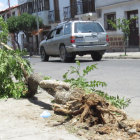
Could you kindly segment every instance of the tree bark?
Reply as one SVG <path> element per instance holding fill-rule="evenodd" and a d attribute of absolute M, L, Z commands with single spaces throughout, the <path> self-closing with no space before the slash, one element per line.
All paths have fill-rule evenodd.
<path fill-rule="evenodd" d="M 18 43 L 18 33 L 15 34 L 17 35 L 17 38 L 14 37 L 15 41 L 17 45 L 19 50 L 21 50 L 19 43 Z M 15 35 L 14 36 L 15 36 Z"/>
<path fill-rule="evenodd" d="M 35 74 L 31 74 L 28 78 L 27 83 L 28 90 L 27 95 L 27 97 L 33 97 L 37 92 L 38 87 L 40 82 L 43 78 L 39 75 L 36 73 Z"/>
<path fill-rule="evenodd" d="M 15 42 L 15 34 L 13 32 L 11 35 L 11 42 L 14 50 L 18 49 L 17 48 Z"/>

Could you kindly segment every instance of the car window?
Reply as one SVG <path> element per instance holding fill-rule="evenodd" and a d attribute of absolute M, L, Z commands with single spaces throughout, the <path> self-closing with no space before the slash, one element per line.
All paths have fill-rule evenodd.
<path fill-rule="evenodd" d="M 50 39 L 54 38 L 56 31 L 57 30 L 52 30 L 54 31 L 51 31 L 48 35 L 47 39 Z"/>
<path fill-rule="evenodd" d="M 63 27 L 59 27 L 56 31 L 56 36 L 64 35 L 63 34 Z"/>
<path fill-rule="evenodd" d="M 64 31 L 65 36 L 67 34 L 71 34 L 71 23 L 67 23 L 69 24 L 65 24 Z"/>
<path fill-rule="evenodd" d="M 79 22 L 75 23 L 75 33 L 82 33 L 95 32 L 104 32 L 104 31 L 100 24 L 99 23 L 91 22 Z"/>

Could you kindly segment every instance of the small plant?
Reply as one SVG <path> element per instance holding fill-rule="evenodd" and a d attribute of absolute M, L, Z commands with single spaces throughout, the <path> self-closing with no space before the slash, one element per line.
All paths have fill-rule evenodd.
<path fill-rule="evenodd" d="M 50 80 L 51 78 L 52 77 L 46 76 L 42 79 L 45 80 Z"/>
<path fill-rule="evenodd" d="M 107 86 L 107 84 L 105 82 L 97 81 L 96 80 L 88 82 L 85 77 L 86 75 L 87 77 L 88 73 L 95 69 L 97 69 L 96 64 L 89 66 L 86 67 L 82 72 L 81 74 L 80 71 L 80 62 L 78 61 L 76 61 L 77 67 L 70 66 L 72 67 L 69 68 L 71 69 L 67 71 L 69 72 L 66 72 L 63 76 L 64 81 L 67 82 L 71 83 L 72 86 L 75 86 L 83 89 L 87 91 L 88 92 L 90 92 L 95 89 L 95 87 L 103 86 L 102 87 Z M 69 78 L 70 75 L 76 75 L 73 77 L 77 77 L 75 78 Z"/>
<path fill-rule="evenodd" d="M 96 90 L 95 88 L 100 86 L 103 87 L 104 87 L 108 85 L 104 82 L 94 80 L 92 81 L 87 81 L 86 79 L 86 75 L 87 77 L 88 73 L 95 69 L 97 69 L 96 64 L 89 66 L 88 66 L 80 72 L 80 62 L 78 61 L 76 61 L 77 66 L 75 67 L 71 66 L 70 68 L 71 69 L 67 71 L 63 76 L 64 81 L 70 83 L 72 86 L 81 88 L 85 90 L 87 94 L 88 93 L 93 93 L 93 92 L 101 96 L 111 103 L 113 105 L 117 107 L 118 108 L 123 108 L 127 107 L 130 103 L 130 99 L 120 98 L 118 95 L 117 97 L 111 96 L 106 93 L 105 93 L 102 91 Z M 73 77 L 71 76 L 74 75 Z"/>
<path fill-rule="evenodd" d="M 130 23 L 131 25 L 133 21 L 137 19 L 137 17 L 136 17 L 129 19 L 124 19 L 126 18 L 120 19 L 121 18 L 114 20 L 116 21 L 108 20 L 108 22 L 114 29 L 118 29 L 122 31 L 123 33 L 123 35 L 124 39 L 123 37 L 124 41 L 124 47 L 125 57 L 126 55 L 126 47 L 128 46 L 130 31 Z"/>

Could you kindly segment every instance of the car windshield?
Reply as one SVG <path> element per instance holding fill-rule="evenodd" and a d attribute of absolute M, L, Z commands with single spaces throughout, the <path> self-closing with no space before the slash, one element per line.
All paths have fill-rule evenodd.
<path fill-rule="evenodd" d="M 104 32 L 104 31 L 100 24 L 99 23 L 91 22 L 79 22 L 75 23 L 75 33 L 82 33 L 95 32 Z"/>

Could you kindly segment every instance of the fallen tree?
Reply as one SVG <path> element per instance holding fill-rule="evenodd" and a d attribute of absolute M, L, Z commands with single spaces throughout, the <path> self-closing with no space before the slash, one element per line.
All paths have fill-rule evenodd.
<path fill-rule="evenodd" d="M 76 124 L 83 124 L 83 123 L 87 126 L 83 128 L 90 130 L 89 129 L 91 128 L 98 133 L 102 135 L 106 134 L 110 134 L 115 132 L 119 129 L 119 133 L 121 132 L 122 134 L 126 132 L 130 137 L 134 138 L 138 138 L 139 136 L 139 123 L 134 123 L 133 125 L 128 121 L 127 123 L 127 116 L 121 109 L 117 108 L 108 101 L 105 99 L 106 95 L 102 97 L 102 96 L 98 95 L 95 91 L 93 93 L 93 91 L 89 93 L 89 89 L 84 87 L 89 86 L 96 84 L 100 84 L 103 85 L 104 83 L 99 81 L 95 81 L 90 83 L 90 84 L 83 80 L 81 76 L 77 79 L 68 79 L 67 75 L 68 73 L 64 74 L 65 79 L 70 82 L 68 83 L 60 81 L 54 80 L 43 80 L 43 77 L 36 73 L 32 73 L 28 72 L 26 66 L 22 60 L 20 59 L 16 59 L 22 72 L 22 76 L 24 77 L 24 86 L 26 87 L 23 92 L 24 92 L 24 96 L 29 97 L 33 97 L 37 92 L 39 86 L 43 89 L 48 93 L 54 97 L 53 109 L 55 113 L 62 115 L 66 115 L 71 120 L 70 123 L 74 123 L 71 121 L 76 120 Z M 84 75 L 89 72 L 93 68 L 91 67 L 87 67 L 84 71 Z M 0 44 L 10 51 L 13 51 L 10 47 L 3 43 Z M 81 88 L 79 84 L 80 81 L 82 86 L 86 89 Z M 15 57 L 15 53 L 14 52 L 13 57 Z M 75 72 L 79 74 L 80 75 L 78 71 Z M 75 71 L 74 67 L 73 70 Z M 93 133 L 93 131 L 90 132 Z M 75 85 L 77 86 L 72 86 Z M 96 125 L 96 130 L 95 128 Z"/>
<path fill-rule="evenodd" d="M 24 80 L 25 78 L 25 83 L 27 86 L 28 91 L 26 93 L 26 97 L 33 97 L 37 92 L 38 86 L 45 90 L 51 95 L 54 97 L 54 100 L 56 104 L 52 105 L 55 112 L 67 115 L 74 116 L 80 115 L 80 120 L 81 122 L 88 120 L 90 124 L 104 124 L 108 122 L 114 122 L 118 121 L 118 117 L 121 121 L 127 118 L 125 113 L 122 111 L 114 107 L 102 97 L 93 92 L 94 93 L 86 94 L 86 91 L 80 88 L 74 87 L 71 86 L 71 84 L 59 81 L 53 80 L 43 80 L 43 77 L 42 77 L 36 73 L 34 74 L 29 74 L 24 67 L 23 63 L 19 60 L 18 62 L 23 72 Z M 0 44 L 10 51 L 13 51 L 10 47 L 3 43 Z M 105 116 L 108 115 L 108 117 Z M 121 119 L 120 118 L 121 115 Z"/>
<path fill-rule="evenodd" d="M 118 128 L 122 129 L 121 132 L 127 131 L 131 128 L 134 128 L 130 124 L 127 128 L 125 121 L 127 121 L 127 117 L 125 113 L 121 110 L 119 108 L 128 106 L 129 100 L 125 102 L 124 100 L 110 96 L 101 92 L 98 92 L 93 89 L 97 86 L 105 86 L 106 83 L 98 81 L 89 81 L 91 82 L 86 81 L 85 76 L 92 70 L 97 67 L 95 65 L 87 66 L 83 71 L 82 76 L 80 73 L 80 63 L 76 62 L 78 67 L 71 67 L 71 70 L 67 72 L 63 75 L 65 82 L 58 81 L 54 80 L 45 80 L 38 74 L 31 72 L 31 68 L 29 62 L 22 58 L 22 53 L 17 50 L 13 50 L 12 48 L 8 46 L 4 43 L 1 43 L 7 41 L 6 36 L 7 38 L 7 31 L 1 33 L 0 44 L 2 46 L 0 49 L 0 62 L 1 66 L 0 71 L 0 98 L 7 97 L 5 98 L 12 97 L 16 98 L 25 97 L 33 97 L 37 92 L 39 87 L 43 88 L 48 93 L 54 97 L 54 101 L 53 108 L 54 112 L 59 114 L 68 116 L 72 120 L 76 119 L 76 123 L 77 122 L 81 124 L 81 122 L 86 124 L 85 128 L 89 130 L 89 126 L 90 127 L 98 126 L 95 132 L 102 134 L 106 134 L 110 133 L 112 129 L 118 130 Z M 134 134 L 133 136 L 137 135 L 139 131 L 139 126 L 138 122 L 134 127 L 138 129 L 135 131 L 130 130 L 129 133 Z M 77 74 L 77 78 L 68 78 L 68 74 Z M 2 27 L 6 29 L 5 25 L 4 23 Z M 97 124 L 102 124 L 101 127 Z M 114 107 L 117 106 L 118 108 Z M 113 102 L 110 101 L 113 100 Z"/>
<path fill-rule="evenodd" d="M 80 122 L 88 121 L 88 122 L 90 125 L 95 124 L 105 124 L 109 122 L 113 122 L 114 123 L 117 121 L 124 120 L 127 118 L 125 113 L 117 108 L 113 106 L 102 97 L 96 94 L 97 93 L 85 94 L 87 93 L 83 90 L 78 88 L 73 88 L 68 84 L 64 82 L 61 82 L 53 80 L 44 80 L 39 83 L 39 86 L 44 89 L 50 94 L 55 97 L 54 98 L 55 104 L 53 104 L 53 110 L 57 113 L 72 116 L 72 117 L 80 115 Z"/>

